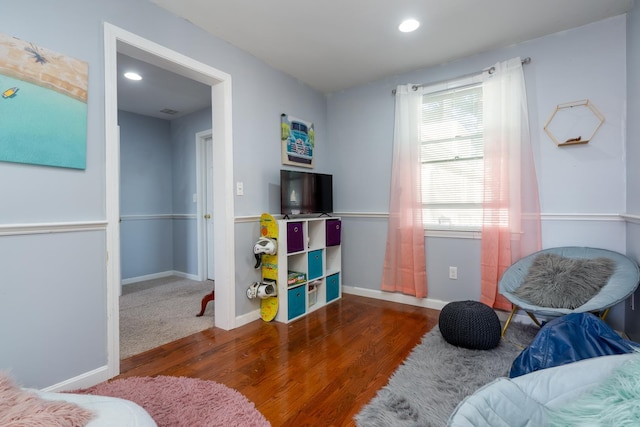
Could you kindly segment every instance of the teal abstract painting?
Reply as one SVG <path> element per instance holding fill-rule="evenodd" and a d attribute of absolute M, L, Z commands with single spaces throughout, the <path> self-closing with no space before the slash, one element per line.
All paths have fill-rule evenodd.
<path fill-rule="evenodd" d="M 86 169 L 87 107 L 88 63 L 66 56 L 7 35 L 0 34 L 0 161 L 80 169 Z"/>

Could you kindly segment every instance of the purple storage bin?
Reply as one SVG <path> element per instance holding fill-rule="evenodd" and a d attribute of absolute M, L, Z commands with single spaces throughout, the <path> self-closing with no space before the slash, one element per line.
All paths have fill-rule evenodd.
<path fill-rule="evenodd" d="M 341 220 L 338 219 L 326 220 L 326 246 L 335 246 L 341 244 Z"/>
<path fill-rule="evenodd" d="M 304 250 L 303 237 L 303 228 L 301 222 L 287 222 L 287 252 L 289 253 L 296 252 Z"/>

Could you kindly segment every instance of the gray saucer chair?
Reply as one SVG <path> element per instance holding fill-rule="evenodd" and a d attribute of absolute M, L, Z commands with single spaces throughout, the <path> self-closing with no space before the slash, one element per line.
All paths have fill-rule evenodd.
<path fill-rule="evenodd" d="M 520 309 L 526 312 L 537 325 L 542 325 L 536 316 L 544 317 L 548 319 L 555 318 L 574 312 L 590 312 L 599 316 L 604 320 L 610 308 L 629 297 L 636 289 L 640 280 L 640 270 L 636 262 L 622 254 L 609 250 L 585 247 L 557 247 L 540 251 L 521 259 L 508 268 L 500 279 L 498 287 L 500 293 L 513 304 L 513 308 L 502 330 L 503 337 L 516 311 Z M 536 260 L 541 260 L 537 257 L 543 254 L 547 257 L 566 258 L 580 262 L 601 260 L 606 258 L 614 262 L 608 266 L 610 276 L 604 280 L 604 284 L 597 293 L 585 302 L 575 308 L 563 308 L 557 304 L 547 304 L 543 306 L 522 298 L 517 290 L 528 281 L 527 285 L 530 289 L 530 269 Z M 554 281 L 559 277 L 568 277 L 566 276 L 555 276 Z"/>

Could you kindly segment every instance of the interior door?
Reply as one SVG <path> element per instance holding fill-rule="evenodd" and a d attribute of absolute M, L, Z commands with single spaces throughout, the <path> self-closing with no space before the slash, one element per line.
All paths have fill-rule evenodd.
<path fill-rule="evenodd" d="M 205 195 L 206 199 L 205 206 L 205 222 L 206 226 L 205 231 L 206 235 L 207 265 L 207 271 L 206 278 L 209 280 L 214 280 L 214 257 L 213 210 L 213 152 L 212 137 L 208 136 L 205 141 L 206 176 L 205 183 Z"/>

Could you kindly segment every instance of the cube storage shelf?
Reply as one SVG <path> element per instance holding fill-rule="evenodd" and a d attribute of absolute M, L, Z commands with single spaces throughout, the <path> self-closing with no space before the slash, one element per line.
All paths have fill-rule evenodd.
<path fill-rule="evenodd" d="M 321 218 L 287 219 L 279 220 L 278 257 L 278 289 L 279 307 L 275 321 L 289 323 L 341 298 L 341 230 L 342 226 L 340 218 Z"/>

